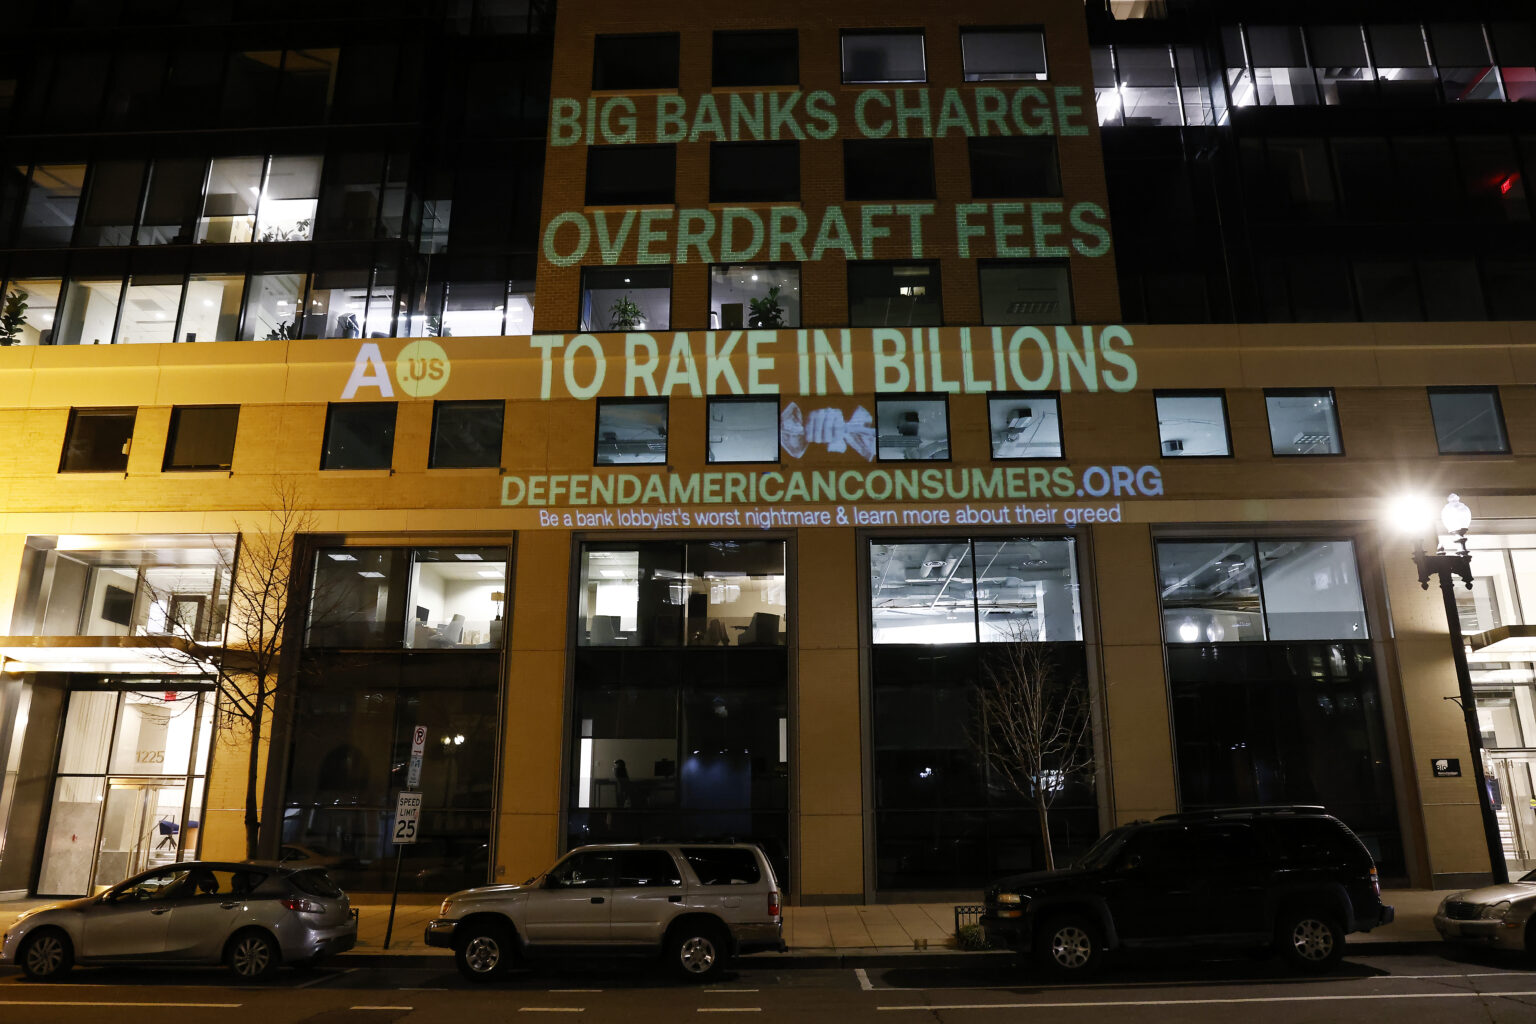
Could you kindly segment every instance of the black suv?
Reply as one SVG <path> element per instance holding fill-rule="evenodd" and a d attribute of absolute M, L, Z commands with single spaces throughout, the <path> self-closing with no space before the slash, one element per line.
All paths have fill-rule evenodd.
<path fill-rule="evenodd" d="M 1323 970 L 1341 959 L 1346 934 L 1390 923 L 1395 911 L 1381 903 L 1379 882 L 1371 854 L 1347 826 L 1317 806 L 1288 806 L 1228 809 L 1170 815 L 1124 825 L 1105 835 L 1070 869 L 1013 876 L 991 886 L 986 893 L 983 927 L 991 944 L 1033 953 L 1039 965 L 1060 976 L 1079 977 L 1093 973 L 1109 950 L 1206 946 L 1273 948 L 1299 969 Z"/>

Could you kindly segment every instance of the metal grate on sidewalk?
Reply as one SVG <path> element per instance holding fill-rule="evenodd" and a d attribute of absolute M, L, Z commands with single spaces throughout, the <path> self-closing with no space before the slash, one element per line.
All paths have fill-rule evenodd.
<path fill-rule="evenodd" d="M 963 926 L 979 924 L 985 910 L 985 904 L 963 904 L 954 906 L 954 923 L 955 933 L 958 934 Z"/>

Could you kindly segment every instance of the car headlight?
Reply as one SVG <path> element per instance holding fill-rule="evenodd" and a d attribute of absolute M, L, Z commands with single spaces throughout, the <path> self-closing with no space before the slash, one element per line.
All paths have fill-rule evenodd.
<path fill-rule="evenodd" d="M 999 893 L 996 898 L 997 903 L 1004 905 L 1017 905 L 1021 904 L 1022 900 L 1020 895 L 1016 893 Z"/>
<path fill-rule="evenodd" d="M 448 916 L 453 905 L 453 901 L 451 898 L 447 898 L 442 901 L 440 909 L 440 916 L 444 918 Z"/>
<path fill-rule="evenodd" d="M 1510 901 L 1504 900 L 1484 908 L 1479 916 L 1483 919 L 1502 919 L 1506 916 L 1510 909 L 1511 905 Z"/>

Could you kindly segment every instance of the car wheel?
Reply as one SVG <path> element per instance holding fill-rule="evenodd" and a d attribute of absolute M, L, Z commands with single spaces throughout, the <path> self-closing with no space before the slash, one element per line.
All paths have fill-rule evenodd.
<path fill-rule="evenodd" d="M 725 934 L 719 926 L 706 922 L 683 924 L 676 928 L 668 944 L 668 964 L 684 980 L 701 982 L 714 979 L 722 972 L 729 957 Z"/>
<path fill-rule="evenodd" d="M 253 930 L 239 933 L 231 940 L 226 950 L 225 962 L 236 978 L 242 981 L 259 981 L 270 977 L 279 965 L 281 958 L 277 943 L 265 932 Z"/>
<path fill-rule="evenodd" d="M 71 942 L 64 932 L 56 928 L 45 928 L 34 933 L 20 950 L 17 958 L 26 976 L 33 981 L 55 980 L 68 972 L 73 964 L 73 951 Z"/>
<path fill-rule="evenodd" d="M 1335 965 L 1343 957 L 1345 937 L 1344 930 L 1330 913 L 1314 908 L 1306 908 L 1282 915 L 1276 938 L 1276 942 L 1284 959 L 1291 968 L 1307 971 L 1324 971 Z"/>
<path fill-rule="evenodd" d="M 1050 919 L 1038 932 L 1034 950 L 1037 963 L 1047 971 L 1059 977 L 1070 979 L 1085 978 L 1095 973 L 1102 966 L 1105 950 L 1105 942 L 1102 929 L 1095 920 L 1083 914 L 1067 914 Z"/>
<path fill-rule="evenodd" d="M 503 975 L 510 966 L 515 956 L 514 940 L 511 931 L 503 926 L 488 923 L 470 926 L 462 941 L 455 945 L 455 959 L 459 972 L 467 979 L 479 982 L 488 981 Z"/>

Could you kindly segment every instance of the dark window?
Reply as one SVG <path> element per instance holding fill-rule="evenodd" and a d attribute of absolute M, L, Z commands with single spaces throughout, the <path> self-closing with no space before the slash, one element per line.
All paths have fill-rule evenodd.
<path fill-rule="evenodd" d="M 672 279 L 670 266 L 583 267 L 579 329 L 587 331 L 665 330 L 669 328 Z"/>
<path fill-rule="evenodd" d="M 156 160 L 151 167 L 149 185 L 137 239 L 138 244 L 180 244 L 192 241 L 201 206 L 202 191 L 208 163 L 200 158 L 170 158 Z"/>
<path fill-rule="evenodd" d="M 1498 320 L 1523 320 L 1536 319 L 1536 289 L 1531 288 L 1531 282 L 1536 279 L 1536 261 L 1522 260 L 1487 260 L 1484 269 L 1484 287 L 1490 318 Z"/>
<path fill-rule="evenodd" d="M 71 409 L 59 472 L 123 472 L 127 469 L 129 448 L 135 423 L 136 409 L 130 408 L 110 409 Z"/>
<path fill-rule="evenodd" d="M 88 193 L 80 219 L 81 225 L 78 241 L 80 245 L 126 245 L 131 242 L 145 176 L 145 163 L 141 160 L 104 160 L 93 165 Z"/>
<path fill-rule="evenodd" d="M 679 36 L 675 33 L 653 34 L 600 35 L 594 41 L 593 90 L 620 90 L 669 89 L 677 87 L 679 70 Z"/>
<path fill-rule="evenodd" d="M 760 31 L 716 31 L 713 38 L 712 84 L 717 87 L 746 87 L 796 84 L 799 80 L 798 67 L 798 35 L 796 29 Z"/>
<path fill-rule="evenodd" d="M 568 857 L 549 872 L 546 885 L 551 888 L 610 888 L 613 884 L 616 853 L 605 851 L 587 851 L 576 853 Z"/>
<path fill-rule="evenodd" d="M 667 456 L 667 432 L 668 404 L 666 400 L 600 399 L 598 403 L 594 465 L 634 464 L 665 464 Z"/>
<path fill-rule="evenodd" d="M 70 244 L 83 188 L 86 168 L 84 164 L 51 164 L 34 166 L 17 242 L 20 247 L 62 247 Z"/>
<path fill-rule="evenodd" d="M 314 235 L 316 239 L 372 239 L 375 235 L 386 158 L 382 152 L 339 154 L 325 161 L 325 181 L 319 198 Z"/>
<path fill-rule="evenodd" d="M 707 462 L 712 463 L 778 463 L 781 427 L 778 398 L 712 398 L 708 400 L 707 425 Z M 796 409 L 796 425 L 800 428 L 795 442 L 801 454 L 805 449 L 804 423 Z M 796 437 L 796 431 L 785 423 L 784 432 L 787 445 Z"/>
<path fill-rule="evenodd" d="M 681 852 L 702 885 L 724 885 L 755 884 L 761 880 L 761 871 L 756 857 L 751 850 L 743 848 L 727 848 L 721 849 L 684 847 Z"/>
<path fill-rule="evenodd" d="M 1369 322 L 1415 321 L 1425 319 L 1420 301 L 1418 283 L 1413 264 L 1406 261 L 1358 261 L 1354 268 L 1356 288 L 1362 319 Z"/>
<path fill-rule="evenodd" d="M 876 452 L 879 460 L 948 460 L 951 455 L 946 400 L 942 397 L 902 397 L 896 398 L 876 398 Z"/>
<path fill-rule="evenodd" d="M 642 146 L 625 145 L 621 146 L 594 146 L 587 149 L 587 162 L 585 202 L 588 206 L 673 203 L 675 198 L 676 150 L 674 145 L 652 145 Z"/>
<path fill-rule="evenodd" d="M 979 198 L 1061 196 L 1061 189 L 1056 140 L 1048 135 L 1031 137 L 973 138 L 968 140 L 972 196 Z"/>
<path fill-rule="evenodd" d="M 800 163 L 798 142 L 713 143 L 710 152 L 710 201 L 717 203 L 757 202 L 798 202 L 800 198 Z"/>
<path fill-rule="evenodd" d="M 397 405 L 391 402 L 365 402 L 361 403 L 330 403 L 328 410 L 321 469 L 391 469 Z"/>
<path fill-rule="evenodd" d="M 850 201 L 935 198 L 932 141 L 927 139 L 902 139 L 898 140 L 844 140 L 845 198 Z"/>
<path fill-rule="evenodd" d="M 180 406 L 173 407 L 163 470 L 218 470 L 231 468 L 239 415 L 239 406 Z"/>
<path fill-rule="evenodd" d="M 1506 453 L 1510 451 L 1497 387 L 1474 387 L 1470 388 L 1429 388 L 1429 399 L 1439 454 L 1480 453 Z"/>
<path fill-rule="evenodd" d="M 429 468 L 500 467 L 505 401 L 490 401 L 440 401 L 435 403 Z"/>
<path fill-rule="evenodd" d="M 905 263 L 850 261 L 848 267 L 849 322 L 852 327 L 907 326 L 939 326 L 942 322 L 940 272 L 938 262 Z"/>
<path fill-rule="evenodd" d="M 1035 260 L 980 260 L 978 266 L 982 305 L 982 323 L 992 325 L 1064 324 L 1074 321 L 1069 266 L 1063 261 Z"/>
<path fill-rule="evenodd" d="M 924 36 L 921 30 L 899 31 L 843 32 L 841 39 L 842 55 L 842 80 L 845 84 L 890 82 L 901 83 L 926 81 Z"/>
<path fill-rule="evenodd" d="M 1464 260 L 1424 261 L 1420 263 L 1420 278 L 1427 317 L 1429 321 L 1476 321 L 1485 319 L 1487 315 L 1483 300 L 1482 287 L 1475 261 Z"/>
<path fill-rule="evenodd" d="M 1048 78 L 1044 34 L 1040 29 L 978 29 L 961 29 L 961 40 L 964 77 L 965 81 L 1012 80 L 1044 80 Z"/>
<path fill-rule="evenodd" d="M 664 850 L 620 850 L 618 854 L 615 887 L 661 887 L 680 886 L 682 882 L 681 874 L 671 854 Z"/>

